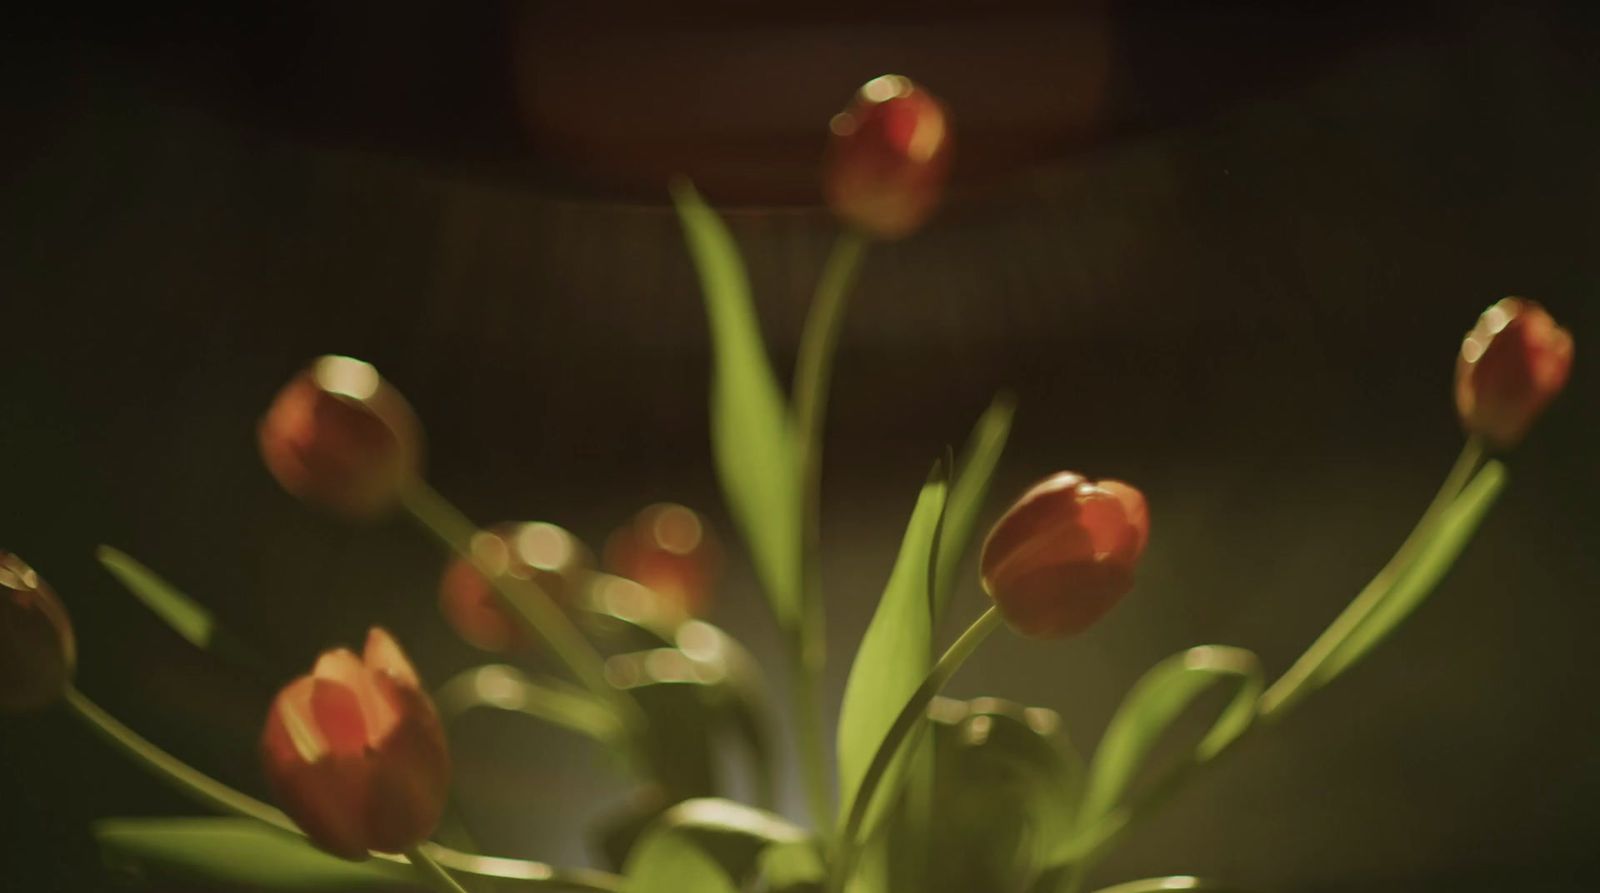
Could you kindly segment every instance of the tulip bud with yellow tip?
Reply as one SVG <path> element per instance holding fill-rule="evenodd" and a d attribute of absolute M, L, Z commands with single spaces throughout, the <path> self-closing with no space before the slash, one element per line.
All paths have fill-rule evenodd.
<path fill-rule="evenodd" d="M 830 121 L 831 136 L 824 167 L 824 192 L 828 204 L 839 218 L 867 235 L 882 239 L 899 239 L 920 228 L 938 204 L 949 172 L 952 140 L 949 119 L 942 104 L 926 90 L 900 75 L 884 75 L 863 84 L 852 103 Z"/>
<path fill-rule="evenodd" d="M 1536 302 L 1508 296 L 1487 309 L 1463 341 L 1456 367 L 1455 396 L 1459 416 L 1467 433 L 1480 436 L 1495 450 L 1510 449 L 1520 442 L 1540 413 L 1564 386 L 1570 372 L 1574 339 Z"/>
<path fill-rule="evenodd" d="M 465 641 L 488 652 L 519 651 L 530 644 L 530 637 L 521 623 L 511 616 L 480 567 L 500 576 L 533 581 L 559 605 L 572 605 L 594 565 L 593 556 L 583 543 L 563 528 L 544 522 L 498 524 L 475 535 L 471 544 L 476 563 L 463 558 L 455 559 L 447 568 L 440 581 L 440 607 L 449 623 Z"/>
<path fill-rule="evenodd" d="M 0 552 L 0 710 L 17 711 L 39 708 L 57 700 L 70 682 L 75 669 L 76 649 L 72 625 L 64 607 L 53 591 L 32 568 L 14 554 Z"/>

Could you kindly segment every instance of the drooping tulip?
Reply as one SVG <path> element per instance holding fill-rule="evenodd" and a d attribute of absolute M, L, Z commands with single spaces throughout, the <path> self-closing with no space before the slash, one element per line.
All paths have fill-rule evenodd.
<path fill-rule="evenodd" d="M 925 89 L 900 75 L 884 75 L 863 84 L 850 105 L 830 121 L 831 137 L 824 165 L 824 192 L 828 204 L 839 218 L 868 235 L 882 239 L 899 239 L 921 227 L 940 201 L 949 170 L 952 140 L 949 119 L 942 104 Z"/>
<path fill-rule="evenodd" d="M 652 590 L 691 615 L 700 615 L 709 607 L 721 569 L 721 549 L 709 526 L 693 509 L 674 503 L 659 503 L 644 508 L 627 524 L 614 531 L 607 541 L 604 552 L 605 563 L 611 572 L 634 581 Z"/>
<path fill-rule="evenodd" d="M 369 633 L 361 658 L 343 648 L 322 653 L 310 674 L 294 679 L 274 699 L 261 740 L 265 773 L 285 810 L 317 846 L 347 859 L 364 859 L 369 851 L 404 852 L 425 840 L 437 826 L 446 801 L 451 765 L 441 721 L 407 657 L 387 631 L 374 627 Z"/>
<path fill-rule="evenodd" d="M 1010 626 L 1023 635 L 1048 638 L 1078 634 L 1106 614 L 1133 586 L 1135 569 L 1149 536 L 1149 516 L 1143 495 L 1132 486 L 1115 480 L 1090 481 L 1075 472 L 1059 472 L 1043 479 L 1026 491 L 993 526 L 983 546 L 980 563 L 983 585 Z"/>
<path fill-rule="evenodd" d="M 277 395 L 258 427 L 259 446 L 266 466 L 275 479 L 294 496 L 352 518 L 370 518 L 383 514 L 397 503 L 405 488 L 420 475 L 422 448 L 421 427 L 408 403 L 371 365 L 347 356 L 322 356 L 293 378 Z"/>
<path fill-rule="evenodd" d="M 474 535 L 471 546 L 478 564 L 459 557 L 447 567 L 441 579 L 439 596 L 441 611 L 460 636 L 475 647 L 494 652 L 517 651 L 530 645 L 529 637 L 521 622 L 510 616 L 487 577 L 477 569 L 481 566 L 506 577 L 532 581 L 560 605 L 571 605 L 594 566 L 592 554 L 575 536 L 559 526 L 542 522 L 500 524 Z"/>
<path fill-rule="evenodd" d="M 58 698 L 70 682 L 75 669 L 76 649 L 72 625 L 65 608 L 53 591 L 30 566 L 14 554 L 0 552 L 0 711 L 21 711 L 45 706 Z"/>
<path fill-rule="evenodd" d="M 1537 302 L 1508 296 L 1487 309 L 1463 341 L 1456 366 L 1455 399 L 1462 425 L 1468 433 L 1480 436 L 1492 447 L 1502 451 L 1518 445 L 1538 416 L 1567 383 L 1573 356 L 1573 339 Z"/>

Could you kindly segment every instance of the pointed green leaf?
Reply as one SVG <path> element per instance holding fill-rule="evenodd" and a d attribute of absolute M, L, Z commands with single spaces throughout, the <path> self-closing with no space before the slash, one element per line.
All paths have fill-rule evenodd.
<path fill-rule="evenodd" d="M 921 684 L 931 664 L 932 629 L 927 590 L 934 535 L 940 523 L 948 490 L 943 462 L 922 489 L 903 538 L 898 558 L 852 665 L 841 708 L 837 739 L 841 817 L 848 816 L 861 782 L 875 754 L 897 716 Z M 878 815 L 899 793 L 898 777 L 903 775 L 907 750 L 901 754 L 880 785 L 870 815 Z M 862 829 L 869 837 L 875 820 L 869 818 Z"/>
<path fill-rule="evenodd" d="M 1247 729 L 1255 717 L 1255 703 L 1265 685 L 1259 663 L 1253 652 L 1228 646 L 1196 646 L 1162 661 L 1145 674 L 1131 690 L 1111 720 L 1092 760 L 1074 838 L 1057 849 L 1057 858 L 1070 857 L 1086 841 L 1092 846 L 1102 829 L 1097 828 L 1120 805 L 1153 747 L 1184 710 L 1215 683 L 1226 683 L 1235 686 L 1233 696 L 1195 748 L 1187 763 L 1169 771 L 1174 774 L 1211 759 Z"/>
<path fill-rule="evenodd" d="M 102 545 L 95 552 L 101 564 L 134 595 L 182 637 L 202 650 L 209 650 L 216 625 L 211 613 L 175 588 L 146 567 L 126 554 L 114 548 Z"/>
<path fill-rule="evenodd" d="M 178 819 L 109 819 L 94 824 L 93 833 L 109 866 L 145 877 L 205 887 L 239 887 L 259 890 L 314 891 L 428 888 L 412 866 L 381 860 L 351 862 L 317 850 L 304 838 L 249 819 L 230 818 Z"/>
<path fill-rule="evenodd" d="M 1312 684 L 1314 688 L 1326 684 L 1363 657 L 1392 632 L 1427 598 L 1451 568 L 1480 525 L 1506 483 L 1505 465 L 1492 460 L 1473 479 L 1445 512 L 1431 536 L 1373 612 L 1345 638 L 1322 666 Z"/>
<path fill-rule="evenodd" d="M 673 195 L 693 261 L 699 275 L 711 333 L 714 366 L 711 401 L 712 443 L 719 479 L 732 516 L 740 528 L 777 617 L 786 628 L 795 629 L 801 621 L 799 584 L 800 512 L 799 476 L 788 407 L 772 370 L 759 329 L 742 260 L 724 223 L 687 182 L 674 185 Z"/>
<path fill-rule="evenodd" d="M 1192 876 L 1177 875 L 1143 879 L 1121 883 L 1101 889 L 1096 893 L 1182 893 L 1182 891 L 1195 891 L 1195 893 L 1243 893 L 1242 888 Z"/>
<path fill-rule="evenodd" d="M 1015 398 L 1006 391 L 996 396 L 974 427 L 959 462 L 949 497 L 938 562 L 938 583 L 935 591 L 934 624 L 942 618 L 955 588 L 955 576 L 974 536 L 974 529 L 995 471 L 1007 442 L 1016 406 Z"/>

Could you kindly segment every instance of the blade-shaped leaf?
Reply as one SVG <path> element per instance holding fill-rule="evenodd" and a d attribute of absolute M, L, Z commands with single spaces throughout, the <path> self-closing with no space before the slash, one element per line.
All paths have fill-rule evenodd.
<path fill-rule="evenodd" d="M 1235 686 L 1234 694 L 1192 753 L 1190 765 L 1208 761 L 1247 729 L 1255 717 L 1255 703 L 1265 685 L 1258 660 L 1252 652 L 1228 646 L 1198 646 L 1162 661 L 1145 674 L 1131 690 L 1111 720 L 1092 760 L 1074 838 L 1057 849 L 1057 858 L 1071 855 L 1084 837 L 1094 837 L 1097 824 L 1119 806 L 1153 747 L 1184 710 L 1213 684 L 1226 683 Z M 1182 764 L 1170 771 L 1183 771 Z"/>
<path fill-rule="evenodd" d="M 127 554 L 109 546 L 101 545 L 96 551 L 96 557 L 105 569 L 118 579 L 128 590 L 183 638 L 202 650 L 209 651 L 228 661 L 258 672 L 269 673 L 267 662 L 255 651 L 220 627 L 211 612 Z"/>
<path fill-rule="evenodd" d="M 687 182 L 673 186 L 673 195 L 701 286 L 710 325 L 714 364 L 711 403 L 712 443 L 719 479 L 731 513 L 744 535 L 758 573 L 780 623 L 793 630 L 800 623 L 799 560 L 800 493 L 790 414 L 764 348 L 742 259 L 724 223 Z"/>
<path fill-rule="evenodd" d="M 1474 478 L 1441 517 L 1437 527 L 1408 567 L 1372 613 L 1344 639 L 1323 665 L 1311 683 L 1315 688 L 1324 685 L 1366 655 L 1412 613 L 1431 593 L 1451 568 L 1480 525 L 1505 485 L 1506 475 L 1502 462 L 1491 461 Z"/>
<path fill-rule="evenodd" d="M 1015 397 L 1003 391 L 996 396 L 974 427 L 960 459 L 948 499 L 938 561 L 938 581 L 935 591 L 934 624 L 942 618 L 954 590 L 955 576 L 972 540 L 975 526 L 994 473 L 1007 442 L 1016 406 Z"/>
<path fill-rule="evenodd" d="M 897 716 L 921 684 L 931 664 L 932 628 L 927 591 L 933 539 L 943 513 L 948 487 L 942 462 L 922 489 L 903 538 L 898 558 L 852 665 L 841 708 L 837 739 L 841 817 L 848 815 L 868 767 Z M 898 795 L 897 776 L 903 774 L 906 750 L 880 784 L 870 815 L 877 814 Z M 870 817 L 863 825 L 864 838 L 876 822 Z"/>
<path fill-rule="evenodd" d="M 97 822 L 92 831 L 109 866 L 147 877 L 209 887 L 238 887 L 261 890 L 319 890 L 427 889 L 413 867 L 383 860 L 352 862 L 321 852 L 300 837 L 249 819 L 230 818 L 114 819 Z"/>

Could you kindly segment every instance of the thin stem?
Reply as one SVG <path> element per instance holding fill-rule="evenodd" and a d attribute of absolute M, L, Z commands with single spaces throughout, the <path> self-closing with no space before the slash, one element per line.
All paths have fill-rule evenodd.
<path fill-rule="evenodd" d="M 837 842 L 837 853 L 831 878 L 833 891 L 842 891 L 849 878 L 863 842 L 857 839 L 879 788 L 894 760 L 926 727 L 926 707 L 974 651 L 999 625 L 1001 618 L 997 607 L 991 606 L 948 648 L 898 714 L 866 769 Z"/>
<path fill-rule="evenodd" d="M 820 577 L 820 489 L 824 430 L 833 363 L 848 297 L 867 248 L 867 239 L 856 231 L 846 230 L 838 237 L 821 274 L 802 333 L 796 365 L 793 400 L 801 493 L 801 547 L 800 570 L 801 617 L 795 633 L 795 709 L 809 809 L 821 834 L 827 837 L 833 817 L 817 691 L 825 658 L 823 636 L 825 626 Z"/>
<path fill-rule="evenodd" d="M 1389 561 L 1372 579 L 1289 669 L 1264 692 L 1260 700 L 1260 716 L 1267 721 L 1282 715 L 1317 683 L 1324 667 L 1340 646 L 1378 607 L 1397 580 L 1410 564 L 1416 552 L 1429 538 L 1446 511 L 1487 459 L 1483 443 L 1478 437 L 1468 439 L 1442 486 L 1414 528 Z"/>
<path fill-rule="evenodd" d="M 479 529 L 441 494 L 425 482 L 417 481 L 404 491 L 403 504 L 412 517 L 455 553 L 478 568 L 505 606 L 530 630 L 545 641 L 555 655 L 585 687 L 613 709 L 624 732 L 619 738 L 637 752 L 639 738 L 645 727 L 645 718 L 637 703 L 628 695 L 609 683 L 605 676 L 604 660 L 556 603 L 534 581 L 497 574 L 485 567 L 472 548 L 471 541 Z"/>
<path fill-rule="evenodd" d="M 290 818 L 280 810 L 228 786 L 198 770 L 150 742 L 105 711 L 75 687 L 67 687 L 62 698 L 70 710 L 110 743 L 155 775 L 215 811 L 251 818 L 298 836 L 305 836 Z M 457 872 L 540 887 L 614 893 L 624 890 L 624 879 L 609 873 L 587 869 L 558 869 L 537 861 L 484 856 L 464 852 L 427 842 L 420 847 L 431 858 Z M 397 862 L 403 857 L 376 852 L 375 857 Z"/>
<path fill-rule="evenodd" d="M 465 889 L 443 868 L 419 847 L 406 851 L 404 856 L 431 884 L 445 893 L 466 893 Z"/>
<path fill-rule="evenodd" d="M 174 787 L 212 810 L 253 818 L 284 830 L 298 831 L 293 821 L 280 810 L 234 789 L 201 772 L 152 743 L 105 711 L 75 687 L 69 686 L 63 694 L 63 700 L 71 711 L 105 739 Z"/>

